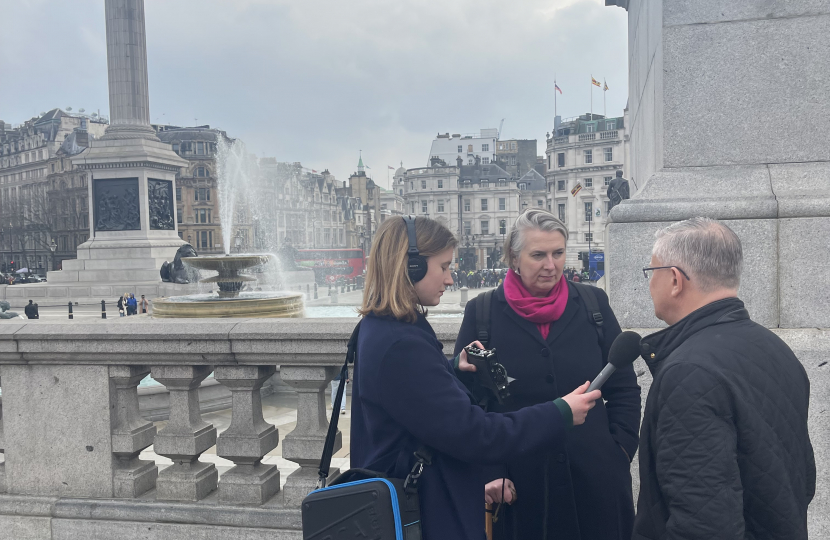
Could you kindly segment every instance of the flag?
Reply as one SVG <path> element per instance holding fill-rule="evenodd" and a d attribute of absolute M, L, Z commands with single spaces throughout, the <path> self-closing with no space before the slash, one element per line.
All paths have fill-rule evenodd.
<path fill-rule="evenodd" d="M 312 173 L 317 173 L 317 171 L 312 169 Z"/>
<path fill-rule="evenodd" d="M 555 84 L 555 90 L 559 92 L 561 94 L 562 94 L 562 90 L 560 89 L 556 83 Z"/>
<path fill-rule="evenodd" d="M 371 169 L 371 167 L 367 166 L 364 167 L 367 169 Z"/>
<path fill-rule="evenodd" d="M 607 82 L 604 81 L 604 91 L 608 91 L 609 89 L 608 84 L 607 86 Z"/>
<path fill-rule="evenodd" d="M 572 196 L 576 196 L 578 193 L 582 188 L 582 187 L 581 183 L 578 182 L 571 191 Z"/>
<path fill-rule="evenodd" d="M 394 167 L 390 166 L 388 166 L 388 169 L 391 170 L 395 170 Z"/>
<path fill-rule="evenodd" d="M 592 77 L 591 78 L 592 84 L 598 87 L 600 87 L 602 86 L 599 81 L 598 81 Z"/>

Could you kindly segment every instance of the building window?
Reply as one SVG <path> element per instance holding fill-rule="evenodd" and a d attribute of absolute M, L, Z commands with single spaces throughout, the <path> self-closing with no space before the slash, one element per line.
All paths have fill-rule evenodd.
<path fill-rule="evenodd" d="M 489 150 L 489 144 L 482 144 L 482 152 L 488 152 Z"/>
<path fill-rule="evenodd" d="M 464 211 L 467 212 L 471 211 L 471 203 L 470 199 L 464 199 Z"/>
<path fill-rule="evenodd" d="M 593 233 L 585 233 L 585 242 L 593 242 Z"/>
<path fill-rule="evenodd" d="M 612 130 L 616 129 L 616 121 L 607 121 L 606 124 L 606 130 Z"/>
<path fill-rule="evenodd" d="M 471 157 L 469 160 L 468 158 L 468 165 L 474 165 L 474 161 Z"/>
<path fill-rule="evenodd" d="M 551 167 L 551 156 L 552 155 L 548 154 L 547 165 L 547 166 L 548 171 Z"/>
<path fill-rule="evenodd" d="M 516 156 L 509 156 L 508 159 L 508 165 L 512 165 L 515 166 L 516 164 Z"/>
<path fill-rule="evenodd" d="M 559 220 L 563 222 L 564 224 L 565 218 L 565 205 L 564 203 L 560 203 L 559 205 L 558 203 L 558 214 Z"/>
<path fill-rule="evenodd" d="M 592 217 L 593 207 L 592 202 L 585 202 L 584 205 L 585 214 L 585 218 L 584 220 L 585 222 L 589 222 L 593 221 Z"/>
<path fill-rule="evenodd" d="M 421 180 L 421 189 L 426 189 L 426 180 Z"/>
<path fill-rule="evenodd" d="M 499 198 L 499 206 L 498 208 L 501 212 L 502 211 L 506 210 L 506 198 Z"/>
<path fill-rule="evenodd" d="M 445 211 L 444 208 L 444 201 L 442 200 L 438 200 L 437 205 L 437 212 L 439 212 L 441 213 Z"/>
<path fill-rule="evenodd" d="M 584 150 L 584 163 L 587 164 L 591 164 L 592 162 L 592 150 L 588 149 L 589 150 Z"/>
<path fill-rule="evenodd" d="M 177 153 L 179 153 L 180 147 L 179 143 L 173 143 L 172 146 L 172 150 Z"/>
<path fill-rule="evenodd" d="M 593 182 L 592 178 L 585 178 L 584 181 L 584 187 L 587 188 L 592 188 L 593 186 Z"/>
<path fill-rule="evenodd" d="M 426 200 L 422 200 L 421 203 L 421 209 L 422 213 L 426 214 L 428 211 L 428 207 L 427 202 Z"/>
<path fill-rule="evenodd" d="M 586 131 L 587 133 L 591 133 L 595 132 L 595 128 L 596 128 L 595 124 L 587 124 L 586 127 Z"/>
<path fill-rule="evenodd" d="M 480 202 L 481 210 L 483 211 L 487 211 L 488 209 L 488 199 L 481 199 Z"/>
<path fill-rule="evenodd" d="M 458 145 L 457 149 L 458 151 L 458 153 L 463 153 L 463 147 L 462 145 Z"/>
<path fill-rule="evenodd" d="M 564 167 L 565 165 L 565 153 L 558 153 L 557 157 L 558 163 L 558 167 Z"/>
<path fill-rule="evenodd" d="M 537 206 L 541 208 L 544 206 L 544 201 L 542 200 L 537 200 Z"/>
<path fill-rule="evenodd" d="M 604 184 L 605 186 L 609 186 L 611 182 L 612 178 L 611 176 L 608 176 L 604 177 Z"/>
<path fill-rule="evenodd" d="M 483 158 L 482 159 L 482 164 L 486 164 L 484 165 L 490 164 L 490 158 L 485 157 Z"/>
<path fill-rule="evenodd" d="M 399 189 L 399 196 L 403 196 L 404 194 L 403 189 Z"/>
<path fill-rule="evenodd" d="M 605 161 L 609 162 L 613 161 L 613 149 L 612 147 L 608 147 L 604 149 L 604 153 Z"/>
<path fill-rule="evenodd" d="M 196 149 L 196 154 L 199 155 L 203 155 L 205 154 L 205 150 L 204 143 L 200 141 L 196 143 L 197 151 Z"/>
<path fill-rule="evenodd" d="M 558 180 L 557 183 L 557 191 L 565 191 L 566 189 L 566 181 L 564 180 Z"/>
<path fill-rule="evenodd" d="M 176 190 L 176 200 L 177 202 L 181 202 L 182 198 L 182 189 L 181 187 L 177 187 Z"/>
<path fill-rule="evenodd" d="M 463 226 L 464 234 L 467 235 L 471 235 L 471 222 L 469 221 L 465 221 L 463 222 Z"/>
<path fill-rule="evenodd" d="M 499 222 L 499 234 L 504 235 L 506 234 L 506 224 L 507 220 L 502 218 Z"/>
<path fill-rule="evenodd" d="M 410 181 L 410 190 L 414 190 L 414 181 Z"/>
<path fill-rule="evenodd" d="M 439 189 L 443 189 L 443 181 L 442 179 L 438 179 L 437 182 L 437 188 Z"/>
<path fill-rule="evenodd" d="M 205 177 L 207 176 L 207 172 L 205 168 L 203 167 L 197 167 L 195 171 L 195 176 L 200 177 Z"/>
<path fill-rule="evenodd" d="M 481 228 L 481 234 L 489 234 L 489 220 L 481 220 L 480 224 Z"/>
<path fill-rule="evenodd" d="M 410 213 L 414 214 L 415 212 L 415 202 L 410 202 Z"/>
<path fill-rule="evenodd" d="M 182 214 L 183 209 L 177 209 L 177 223 L 183 223 Z"/>
<path fill-rule="evenodd" d="M 195 188 L 194 191 L 195 197 L 195 201 L 210 201 L 210 188 Z"/>

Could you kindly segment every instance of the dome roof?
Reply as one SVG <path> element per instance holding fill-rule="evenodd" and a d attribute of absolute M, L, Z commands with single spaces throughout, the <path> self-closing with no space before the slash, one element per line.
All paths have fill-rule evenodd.
<path fill-rule="evenodd" d="M 401 176 L 405 175 L 406 171 L 406 169 L 405 168 L 401 166 L 395 171 L 394 175 L 397 176 Z"/>

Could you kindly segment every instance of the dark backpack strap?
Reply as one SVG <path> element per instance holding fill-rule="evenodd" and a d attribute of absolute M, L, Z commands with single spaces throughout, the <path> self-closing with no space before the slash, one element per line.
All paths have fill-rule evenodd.
<path fill-rule="evenodd" d="M 592 286 L 584 285 L 580 283 L 570 283 L 575 289 L 587 308 L 589 320 L 594 326 L 598 335 L 600 346 L 604 345 L 603 317 L 600 310 L 596 294 Z"/>
<path fill-rule="evenodd" d="M 485 348 L 489 348 L 490 330 L 490 314 L 493 290 L 479 294 L 476 298 L 476 334 L 477 338 Z"/>
<path fill-rule="evenodd" d="M 348 365 L 354 363 L 360 326 L 359 321 L 352 333 L 347 345 L 347 351 L 346 358 L 340 372 L 340 381 L 335 398 L 330 422 L 324 445 L 324 449 L 321 458 L 318 474 L 319 478 L 318 483 L 318 489 L 325 487 L 327 478 L 329 474 L 331 461 L 333 456 L 333 449 L 336 437 L 338 427 L 340 406 L 342 402 L 346 381 L 348 377 Z"/>

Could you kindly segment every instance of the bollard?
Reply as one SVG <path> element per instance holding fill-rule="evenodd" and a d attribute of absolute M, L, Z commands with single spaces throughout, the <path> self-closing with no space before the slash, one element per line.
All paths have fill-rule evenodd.
<path fill-rule="evenodd" d="M 462 287 L 460 290 L 460 294 L 461 298 L 460 301 L 460 305 L 461 307 L 465 307 L 467 303 L 468 299 L 468 291 L 469 291 L 467 287 Z"/>
<path fill-rule="evenodd" d="M 328 296 L 332 296 L 332 287 L 330 282 L 328 285 Z"/>
<path fill-rule="evenodd" d="M 341 283 L 341 287 L 340 291 L 341 293 L 345 293 L 345 284 Z"/>
<path fill-rule="evenodd" d="M 74 319 L 73 310 L 73 305 L 71 301 L 68 304 L 68 316 L 69 320 L 73 320 Z"/>
<path fill-rule="evenodd" d="M 333 304 L 337 304 L 339 301 L 338 291 L 337 287 L 335 287 L 331 296 L 331 300 L 330 303 Z"/>
<path fill-rule="evenodd" d="M 314 284 L 314 298 L 315 300 L 318 299 L 318 286 L 316 282 Z"/>
<path fill-rule="evenodd" d="M 309 297 L 310 295 L 310 285 L 308 284 L 306 284 L 306 296 Z"/>
<path fill-rule="evenodd" d="M 102 300 L 101 303 L 102 314 L 101 317 L 103 319 L 107 319 L 106 310 L 105 300 Z"/>

